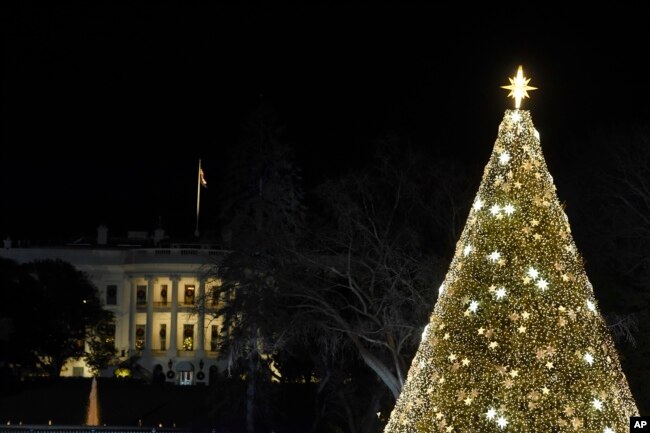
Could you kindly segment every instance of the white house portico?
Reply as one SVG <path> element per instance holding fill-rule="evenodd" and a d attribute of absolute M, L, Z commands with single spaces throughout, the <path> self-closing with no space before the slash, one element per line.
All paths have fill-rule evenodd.
<path fill-rule="evenodd" d="M 218 281 L 210 277 L 211 271 L 227 252 L 204 244 L 176 244 L 147 248 L 130 236 L 128 243 L 109 245 L 106 236 L 101 237 L 101 226 L 97 245 L 74 244 L 58 247 L 14 247 L 8 240 L 0 251 L 0 256 L 22 263 L 46 259 L 60 259 L 68 262 L 87 274 L 95 285 L 106 308 L 115 314 L 115 345 L 120 363 L 134 367 L 140 374 L 147 375 L 162 369 L 167 381 L 182 384 L 206 384 L 217 371 L 223 371 L 223 361 L 219 360 L 217 339 L 223 323 L 210 312 L 217 308 L 220 299 L 206 299 L 206 294 Z M 65 376 L 90 376 L 90 371 L 82 360 L 69 362 L 61 373 Z M 110 376 L 116 367 L 112 366 L 101 373 Z"/>

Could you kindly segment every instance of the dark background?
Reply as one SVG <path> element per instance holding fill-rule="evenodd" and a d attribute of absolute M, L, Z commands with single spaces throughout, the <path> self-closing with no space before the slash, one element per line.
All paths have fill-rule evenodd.
<path fill-rule="evenodd" d="M 188 1 L 2 2 L 2 103 L 0 155 L 0 236 L 16 239 L 54 239 L 90 234 L 100 222 L 114 231 L 153 229 L 159 218 L 173 235 L 191 234 L 194 227 L 197 162 L 202 157 L 209 188 L 201 195 L 207 209 L 214 209 L 218 184 L 209 180 L 226 164 L 226 150 L 241 143 L 244 122 L 262 98 L 274 107 L 286 127 L 283 138 L 293 146 L 308 190 L 323 179 L 369 162 L 375 139 L 392 135 L 403 137 L 432 157 L 449 156 L 475 174 L 477 186 L 505 109 L 513 105 L 501 88 L 521 63 L 537 89 L 522 107 L 530 109 L 561 199 L 570 203 L 577 193 L 575 173 L 580 172 L 586 185 L 596 173 L 588 170 L 599 150 L 590 139 L 647 119 L 648 87 L 644 63 L 650 32 L 644 9 L 625 5 L 574 11 L 508 3 L 478 6 L 441 4 L 372 2 L 358 4 L 277 2 L 265 6 L 242 3 Z"/>
<path fill-rule="evenodd" d="M 209 188 L 202 191 L 202 227 L 215 221 L 230 149 L 242 145 L 246 121 L 262 100 L 273 107 L 285 127 L 281 138 L 293 147 L 307 193 L 321 181 L 370 164 L 378 139 L 394 136 L 420 150 L 433 163 L 445 157 L 464 169 L 477 189 L 505 109 L 513 106 L 502 88 L 521 63 L 535 90 L 522 107 L 531 110 L 551 174 L 572 224 L 573 233 L 604 311 L 640 312 L 637 349 L 625 346 L 622 359 L 643 414 L 647 413 L 649 337 L 645 273 L 634 282 L 640 290 L 631 297 L 626 284 L 605 265 L 613 252 L 604 251 L 590 224 L 616 212 L 596 207 L 591 187 L 610 174 L 611 157 L 630 143 L 615 139 L 650 123 L 647 57 L 650 31 L 646 7 L 626 4 L 573 9 L 507 2 L 477 6 L 464 2 L 434 4 L 401 2 L 325 3 L 274 2 L 266 5 L 207 1 L 0 1 L 2 41 L 0 140 L 0 238 L 66 242 L 92 233 L 103 222 L 114 235 L 129 230 L 152 230 L 160 219 L 172 237 L 191 236 L 194 226 L 198 158 L 202 158 Z"/>

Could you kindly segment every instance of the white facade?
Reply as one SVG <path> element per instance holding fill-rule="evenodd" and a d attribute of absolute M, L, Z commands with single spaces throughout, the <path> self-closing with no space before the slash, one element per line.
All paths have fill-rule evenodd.
<path fill-rule="evenodd" d="M 0 256 L 22 263 L 45 259 L 60 259 L 70 263 L 88 275 L 97 288 L 105 308 L 113 312 L 115 316 L 115 344 L 120 362 L 133 357 L 146 372 L 152 373 L 157 363 L 161 366 L 168 382 L 183 384 L 196 384 L 207 383 L 217 370 L 222 371 L 223 362 L 219 362 L 216 347 L 216 339 L 223 323 L 211 313 L 216 309 L 218 300 L 206 299 L 204 310 L 196 308 L 196 304 L 218 282 L 208 276 L 226 252 L 222 250 L 203 248 L 199 246 L 162 248 L 82 246 L 52 248 L 0 248 Z M 61 374 L 67 376 L 89 376 L 90 372 L 83 360 L 67 362 Z M 105 375 L 113 375 L 114 366 L 101 373 Z"/>

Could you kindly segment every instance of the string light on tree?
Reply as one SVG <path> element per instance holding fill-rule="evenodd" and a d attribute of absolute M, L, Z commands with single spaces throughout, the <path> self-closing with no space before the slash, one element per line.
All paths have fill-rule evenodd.
<path fill-rule="evenodd" d="M 601 411 L 603 406 L 603 404 L 600 400 L 596 399 L 594 399 L 592 403 L 595 410 Z"/>
<path fill-rule="evenodd" d="M 515 111 L 513 111 L 510 117 L 513 122 L 519 122 L 521 119 L 521 115 L 519 112 Z"/>
<path fill-rule="evenodd" d="M 629 417 L 638 413 L 606 324 L 598 310 L 593 291 L 572 237 L 570 227 L 544 159 L 539 138 L 529 111 L 520 109 L 521 102 L 534 89 L 520 67 L 506 87 L 517 108 L 506 110 L 468 218 L 430 320 L 430 330 L 425 332 L 399 398 L 385 428 L 385 433 L 492 432 L 563 432 L 622 433 L 628 431 Z"/>
<path fill-rule="evenodd" d="M 492 262 L 496 262 L 501 258 L 501 254 L 497 251 L 493 251 L 488 257 L 488 259 Z"/>

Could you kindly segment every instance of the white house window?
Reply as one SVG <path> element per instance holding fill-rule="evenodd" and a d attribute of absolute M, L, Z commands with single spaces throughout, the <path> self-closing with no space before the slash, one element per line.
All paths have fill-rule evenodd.
<path fill-rule="evenodd" d="M 138 285 L 136 289 L 136 298 L 137 296 L 136 302 L 138 305 L 142 305 L 146 304 L 147 299 L 146 298 L 147 285 Z"/>
<path fill-rule="evenodd" d="M 192 351 L 194 346 L 194 324 L 185 324 L 183 332 L 183 349 L 186 351 Z"/>
<path fill-rule="evenodd" d="M 166 306 L 168 302 L 168 285 L 161 285 L 160 292 L 160 299 L 161 305 Z"/>
<path fill-rule="evenodd" d="M 146 325 L 142 324 L 138 324 L 140 325 L 136 325 L 135 336 L 135 348 L 138 350 L 143 350 L 145 347 L 145 341 Z"/>
<path fill-rule="evenodd" d="M 211 332 L 210 347 L 210 351 L 215 352 L 218 350 L 218 326 L 216 325 L 211 325 Z"/>
<path fill-rule="evenodd" d="M 160 350 L 163 351 L 167 350 L 166 346 L 167 338 L 167 329 L 166 324 L 160 324 L 160 329 L 159 333 L 160 341 Z"/>
<path fill-rule="evenodd" d="M 117 305 L 117 285 L 107 285 L 106 288 L 106 305 Z"/>
<path fill-rule="evenodd" d="M 194 304 L 195 296 L 195 286 L 193 285 L 186 285 L 185 287 L 184 300 L 184 304 L 187 305 L 192 305 Z"/>

